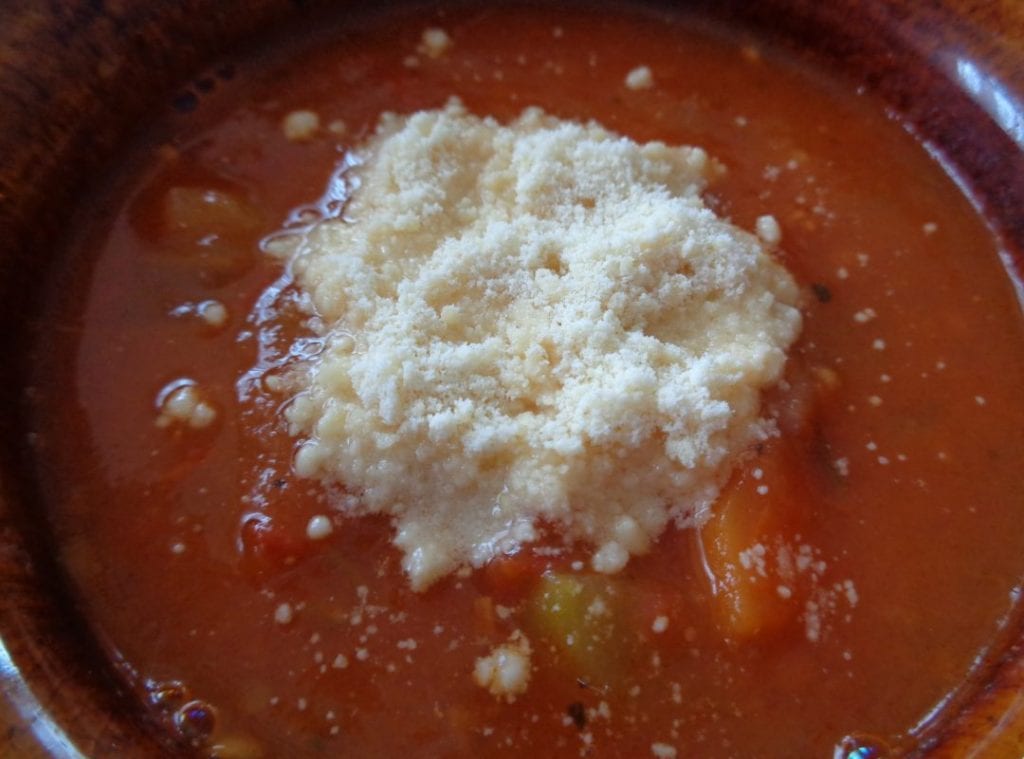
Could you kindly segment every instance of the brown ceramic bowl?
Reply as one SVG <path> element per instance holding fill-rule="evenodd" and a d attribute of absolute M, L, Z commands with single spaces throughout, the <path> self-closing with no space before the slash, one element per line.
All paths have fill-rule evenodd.
<path fill-rule="evenodd" d="M 79 617 L 54 556 L 28 460 L 21 381 L 27 336 L 25 326 L 37 288 L 62 237 L 74 200 L 116 157 L 117 148 L 149 112 L 188 91 L 189 77 L 215 57 L 258 42 L 290 19 L 318 12 L 326 2 L 294 0 L 63 0 L 50 3 L 0 0 L 0 328 L 7 356 L 0 364 L 0 590 L 0 756 L 150 756 L 177 752 L 122 683 Z M 1001 236 L 1012 267 L 1024 274 L 1024 1 L 1004 0 L 689 0 L 690 7 L 782 42 L 818 65 L 839 71 L 876 92 L 942 156 Z M 1024 756 L 1024 625 L 1014 629 L 1004 655 L 988 669 L 965 703 L 953 705 L 957 715 L 926 738 L 934 756 Z"/>

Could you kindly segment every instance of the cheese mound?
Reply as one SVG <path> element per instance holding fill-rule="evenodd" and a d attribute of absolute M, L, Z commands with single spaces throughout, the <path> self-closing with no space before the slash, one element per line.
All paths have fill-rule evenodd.
<path fill-rule="evenodd" d="M 507 126 L 471 115 L 454 99 L 444 109 L 383 118 L 376 135 L 364 147 L 355 190 L 343 217 L 315 225 L 289 257 L 296 284 L 307 294 L 325 348 L 291 370 L 294 398 L 285 412 L 293 434 L 304 438 L 293 463 L 298 474 L 342 487 L 350 496 L 336 504 L 350 514 L 390 514 L 411 585 L 420 590 L 459 566 L 478 566 L 537 538 L 541 523 L 592 547 L 595 570 L 615 572 L 675 520 L 681 527 L 701 523 L 741 450 L 773 433 L 771 424 L 759 416 L 760 389 L 781 377 L 786 350 L 801 329 L 797 287 L 787 272 L 767 255 L 757 238 L 717 217 L 699 196 L 715 166 L 702 149 L 637 143 L 592 124 L 565 122 L 531 108 Z"/>

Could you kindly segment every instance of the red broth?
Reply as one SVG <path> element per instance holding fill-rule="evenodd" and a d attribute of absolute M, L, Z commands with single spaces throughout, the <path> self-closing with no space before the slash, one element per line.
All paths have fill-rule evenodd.
<path fill-rule="evenodd" d="M 181 743 L 218 756 L 555 756 L 830 756 L 835 746 L 912 750 L 980 678 L 1012 621 L 1024 559 L 1019 473 L 1024 454 L 1024 323 L 991 231 L 934 160 L 875 100 L 749 39 L 649 10 L 503 9 L 370 14 L 209 72 L 157 123 L 86 212 L 41 318 L 33 391 L 39 470 L 50 491 L 53 524 L 86 616 L 132 684 Z M 586 547 L 562 547 L 557 538 L 416 593 L 408 589 L 384 519 L 348 519 L 331 510 L 320 487 L 291 473 L 292 441 L 279 419 L 280 398 L 264 391 L 259 373 L 301 329 L 279 264 L 259 252 L 260 239 L 311 210 L 331 214 L 345 194 L 345 160 L 385 112 L 439 107 L 453 94 L 475 112 L 508 119 L 530 104 L 570 119 L 592 119 L 635 139 L 702 145 L 729 168 L 708 194 L 715 208 L 749 230 L 760 214 L 774 213 L 783 228 L 782 259 L 806 289 L 805 327 L 783 385 L 765 398 L 784 434 L 745 461 L 702 532 L 669 530 L 652 551 L 609 578 L 581 569 Z M 532 641 L 530 688 L 513 703 L 498 700 L 472 680 L 473 664 L 519 629 Z M 218 413 L 204 430 L 156 425 L 160 389 L 183 377 L 196 382 Z M 280 121 L 295 108 L 317 111 L 322 127 L 309 142 L 287 141 Z M 424 28 L 445 28 L 453 45 L 437 59 L 415 52 Z M 229 314 L 220 328 L 197 318 L 194 305 L 214 298 Z M 632 91 L 623 80 L 638 64 L 651 67 L 654 87 Z M 327 513 L 335 529 L 324 541 L 306 538 L 308 520 Z M 781 546 L 804 568 L 788 585 L 776 561 Z M 580 611 L 599 597 L 608 609 L 598 622 Z"/>

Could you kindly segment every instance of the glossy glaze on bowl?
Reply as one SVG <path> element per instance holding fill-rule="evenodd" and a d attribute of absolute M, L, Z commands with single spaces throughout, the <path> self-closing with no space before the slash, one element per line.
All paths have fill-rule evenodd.
<path fill-rule="evenodd" d="M 99 180 L 123 143 L 154 109 L 187 103 L 194 94 L 188 78 L 213 60 L 231 60 L 231 51 L 255 44 L 285 22 L 321 12 L 316 3 L 274 1 L 152 3 L 123 0 L 112 2 L 3 3 L 0 30 L 0 318 L 11 357 L 26 355 L 25 315 L 32 312 L 35 279 L 46 275 L 49 257 L 72 222 L 75 197 Z M 836 70 L 879 94 L 954 172 L 1002 238 L 1009 265 L 1020 274 L 1024 247 L 1024 3 L 1008 0 L 985 2 L 927 2 L 768 0 L 761 2 L 697 0 L 679 5 L 780 41 L 817 65 Z M 5 728 L 0 753 L 22 755 L 146 756 L 174 751 L 126 689 L 79 617 L 53 554 L 30 471 L 22 424 L 22 369 L 17 358 L 0 363 L 0 624 L 0 678 L 6 698 L 0 713 Z M 1010 756 L 1024 753 L 1024 636 L 1019 626 L 1007 633 L 1014 639 L 952 723 L 924 737 L 939 756 Z"/>

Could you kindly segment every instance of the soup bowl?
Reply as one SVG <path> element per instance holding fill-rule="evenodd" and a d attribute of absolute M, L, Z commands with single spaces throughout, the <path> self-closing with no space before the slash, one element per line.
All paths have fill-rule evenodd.
<path fill-rule="evenodd" d="M 182 750 L 135 696 L 84 620 L 49 532 L 27 437 L 25 363 L 30 337 L 26 315 L 32 314 L 56 251 L 65 243 L 76 203 L 117 160 L 119 150 L 153 111 L 170 103 L 187 110 L 197 94 L 192 78 L 211 61 L 258 46 L 318 13 L 342 13 L 352 4 L 277 0 L 70 2 L 44 4 L 4 3 L 0 39 L 0 312 L 6 358 L 0 364 L 0 677 L 4 754 L 24 756 L 150 756 Z M 807 0 L 684 0 L 677 5 L 774 42 L 815 66 L 837 73 L 880 97 L 949 169 L 998 235 L 1010 275 L 1021 277 L 1024 251 L 1024 5 L 1012 1 L 846 0 L 824 3 Z M 1024 624 L 1010 623 L 1001 654 L 981 668 L 960 702 L 945 705 L 949 716 L 923 737 L 922 747 L 935 756 L 1019 756 L 1024 754 Z"/>

